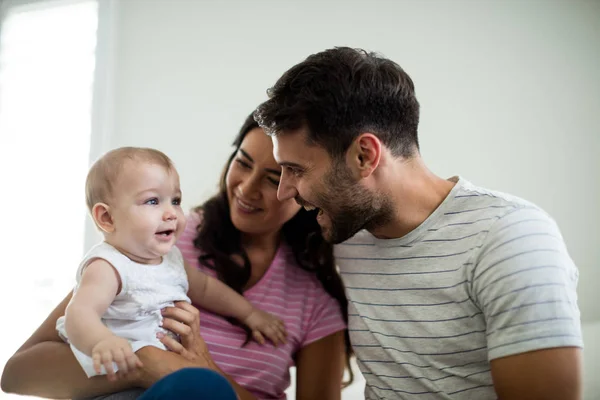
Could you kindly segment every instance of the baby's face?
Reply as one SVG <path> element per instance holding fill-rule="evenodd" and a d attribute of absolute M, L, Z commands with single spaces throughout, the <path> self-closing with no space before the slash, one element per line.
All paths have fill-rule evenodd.
<path fill-rule="evenodd" d="M 173 169 L 169 170 L 160 165 L 151 163 L 130 161 L 126 163 L 120 176 L 113 189 L 113 200 L 110 208 L 115 230 L 111 233 L 109 242 L 120 250 L 133 260 L 141 263 L 154 264 L 161 262 L 161 257 L 170 251 L 185 226 L 185 216 L 181 207 L 181 193 L 178 173 Z"/>

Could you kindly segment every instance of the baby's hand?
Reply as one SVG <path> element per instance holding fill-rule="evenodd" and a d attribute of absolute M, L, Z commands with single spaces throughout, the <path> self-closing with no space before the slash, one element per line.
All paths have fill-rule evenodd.
<path fill-rule="evenodd" d="M 287 333 L 283 321 L 276 317 L 270 314 L 256 308 L 255 307 L 251 314 L 245 319 L 244 323 L 252 330 L 252 334 L 254 338 L 258 343 L 263 344 L 265 343 L 265 336 L 272 341 L 274 345 L 283 344 L 286 342 Z"/>
<path fill-rule="evenodd" d="M 113 366 L 113 362 L 117 363 L 118 370 L 123 374 L 143 366 L 137 355 L 133 351 L 130 344 L 127 340 L 117 336 L 111 336 L 102 340 L 95 345 L 92 350 L 92 356 L 94 368 L 97 374 L 101 374 L 101 367 L 104 366 L 106 370 L 108 379 L 113 380 L 117 379 Z"/>

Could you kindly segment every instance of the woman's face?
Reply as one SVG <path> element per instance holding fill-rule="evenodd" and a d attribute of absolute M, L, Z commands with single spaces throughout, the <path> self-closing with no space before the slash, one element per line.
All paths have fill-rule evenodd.
<path fill-rule="evenodd" d="M 299 211 L 300 207 L 293 198 L 280 202 L 277 198 L 277 191 L 281 172 L 281 168 L 274 159 L 272 141 L 261 128 L 256 128 L 247 133 L 229 167 L 226 176 L 226 186 L 231 218 L 234 226 L 243 233 L 254 235 L 259 234 L 268 234 L 276 232 Z"/>

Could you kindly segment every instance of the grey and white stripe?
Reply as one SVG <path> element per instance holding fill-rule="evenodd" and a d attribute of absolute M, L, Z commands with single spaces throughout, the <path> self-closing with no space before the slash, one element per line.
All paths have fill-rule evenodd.
<path fill-rule="evenodd" d="M 423 224 L 401 239 L 379 240 L 364 230 L 345 243 L 336 246 L 336 257 L 349 296 L 349 327 L 353 346 L 366 381 L 365 395 L 366 399 L 495 399 L 490 370 L 490 360 L 537 349 L 564 346 L 582 346 L 579 313 L 576 294 L 577 270 L 568 253 L 557 225 L 544 211 L 522 199 L 476 187 L 463 179 L 456 178 L 457 183 L 447 198 Z"/>

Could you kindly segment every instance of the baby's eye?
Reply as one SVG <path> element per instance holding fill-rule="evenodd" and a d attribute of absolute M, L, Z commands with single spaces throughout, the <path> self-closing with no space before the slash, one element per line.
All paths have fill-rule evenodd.
<path fill-rule="evenodd" d="M 144 204 L 153 205 L 158 205 L 158 199 L 156 198 L 152 198 L 147 200 L 146 200 Z"/>
<path fill-rule="evenodd" d="M 172 204 L 177 206 L 181 205 L 181 198 L 175 198 L 174 200 L 173 198 Z"/>

